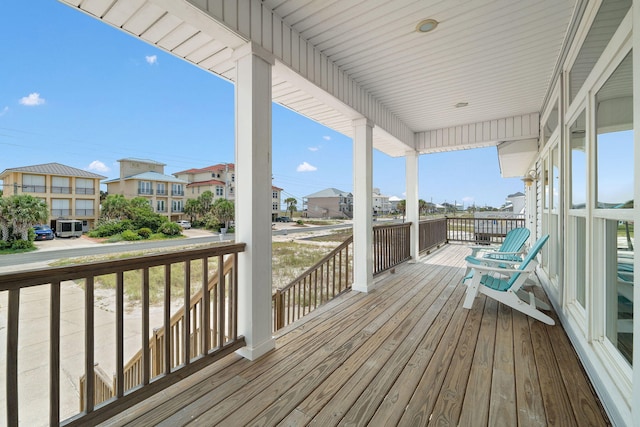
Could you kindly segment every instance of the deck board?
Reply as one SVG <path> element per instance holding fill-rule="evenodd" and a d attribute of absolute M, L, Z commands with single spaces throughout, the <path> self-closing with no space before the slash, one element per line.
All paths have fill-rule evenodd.
<path fill-rule="evenodd" d="M 231 355 L 103 423 L 107 426 L 134 425 L 253 425 L 257 426 L 402 425 L 412 426 L 429 425 L 605 425 L 609 422 L 561 326 L 547 326 L 483 296 L 477 298 L 471 311 L 462 308 L 465 287 L 460 282 L 468 246 L 451 244 L 413 263 L 406 263 L 377 281 L 375 289 L 368 294 L 348 292 L 300 321 L 288 326 L 276 335 L 276 349 L 254 362 Z M 544 298 L 542 290 L 536 286 L 536 294 Z"/>

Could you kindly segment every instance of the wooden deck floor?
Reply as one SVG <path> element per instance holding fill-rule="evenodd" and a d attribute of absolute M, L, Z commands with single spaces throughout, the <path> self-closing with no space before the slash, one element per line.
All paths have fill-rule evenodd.
<path fill-rule="evenodd" d="M 460 283 L 467 246 L 449 245 L 414 264 L 404 264 L 380 282 L 376 289 L 368 294 L 348 293 L 278 335 L 276 350 L 253 362 L 232 355 L 109 420 L 103 425 L 197 425 L 254 426 L 349 425 L 393 426 L 448 425 L 475 426 L 609 425 L 608 420 L 561 326 L 547 326 L 484 297 L 479 297 L 470 311 L 462 308 L 464 288 Z"/>

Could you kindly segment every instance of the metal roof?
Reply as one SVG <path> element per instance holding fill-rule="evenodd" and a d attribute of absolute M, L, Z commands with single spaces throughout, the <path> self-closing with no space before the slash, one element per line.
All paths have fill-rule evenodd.
<path fill-rule="evenodd" d="M 334 188 L 328 188 L 304 197 L 307 198 L 314 198 L 337 197 L 344 196 L 347 197 L 351 197 L 352 195 L 351 193 L 347 192 Z"/>
<path fill-rule="evenodd" d="M 177 178 L 171 175 L 162 174 L 157 172 L 152 171 L 148 171 L 142 173 L 124 177 L 122 180 L 135 180 L 156 181 L 176 183 L 187 184 L 188 181 Z M 111 180 L 103 181 L 104 184 L 106 184 L 120 181 L 120 178 L 111 179 Z"/>
<path fill-rule="evenodd" d="M 66 176 L 73 177 L 90 178 L 103 179 L 107 177 L 84 170 L 58 163 L 47 163 L 43 164 L 5 169 L 0 175 L 1 177 L 11 172 L 18 172 L 39 174 L 48 175 Z"/>

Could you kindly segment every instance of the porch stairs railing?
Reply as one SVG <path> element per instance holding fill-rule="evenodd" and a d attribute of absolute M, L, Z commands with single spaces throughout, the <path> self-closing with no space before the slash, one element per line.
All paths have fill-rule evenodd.
<path fill-rule="evenodd" d="M 163 373 L 166 353 L 170 355 L 170 366 L 176 366 L 184 364 L 184 330 L 192 330 L 189 336 L 190 355 L 201 354 L 203 340 L 201 334 L 200 315 L 204 302 L 204 294 L 201 288 L 190 300 L 189 310 L 190 314 L 189 319 L 191 323 L 189 328 L 185 328 L 185 311 L 182 307 L 170 318 L 169 351 L 164 351 L 167 344 L 164 326 L 153 330 L 153 334 L 150 338 L 148 347 L 150 356 L 150 376 L 154 377 Z M 94 404 L 99 404 L 111 398 L 116 396 L 117 382 L 115 373 L 111 378 L 97 363 L 94 368 Z M 144 364 L 143 350 L 141 349 L 125 364 L 123 372 L 124 389 L 129 390 L 143 383 Z M 212 298 L 210 302 L 212 311 L 213 327 L 209 329 L 209 341 L 214 348 L 218 345 L 216 332 L 218 319 L 216 311 L 218 306 L 217 301 L 217 287 L 221 276 L 214 273 L 208 283 L 207 289 Z M 227 278 L 234 272 L 235 256 L 230 256 L 224 261 L 222 278 Z M 85 407 L 86 395 L 86 374 L 80 377 L 80 411 Z"/>

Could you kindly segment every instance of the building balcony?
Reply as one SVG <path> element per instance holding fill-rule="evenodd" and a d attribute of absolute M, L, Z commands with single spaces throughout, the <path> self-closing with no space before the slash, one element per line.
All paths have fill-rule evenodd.
<path fill-rule="evenodd" d="M 153 195 L 154 193 L 153 189 L 138 189 L 138 195 Z"/>
<path fill-rule="evenodd" d="M 77 217 L 86 216 L 94 216 L 95 214 L 95 209 L 76 209 L 76 215 Z"/>
<path fill-rule="evenodd" d="M 71 194 L 72 187 L 62 186 L 52 186 L 51 189 L 51 193 L 56 194 Z"/>
<path fill-rule="evenodd" d="M 51 214 L 52 218 L 62 217 L 66 217 L 71 215 L 72 210 L 70 209 L 51 209 Z"/>
<path fill-rule="evenodd" d="M 46 186 L 34 185 L 23 185 L 22 188 L 22 192 L 25 193 L 46 193 Z"/>
<path fill-rule="evenodd" d="M 80 188 L 76 187 L 75 189 L 75 193 L 78 194 L 91 195 L 95 194 L 95 189 L 93 188 Z"/>
<path fill-rule="evenodd" d="M 168 194 L 167 190 L 157 190 L 156 193 L 156 195 L 161 196 L 167 196 Z"/>
<path fill-rule="evenodd" d="M 184 196 L 184 191 L 176 191 L 172 190 L 171 193 L 172 196 Z"/>

